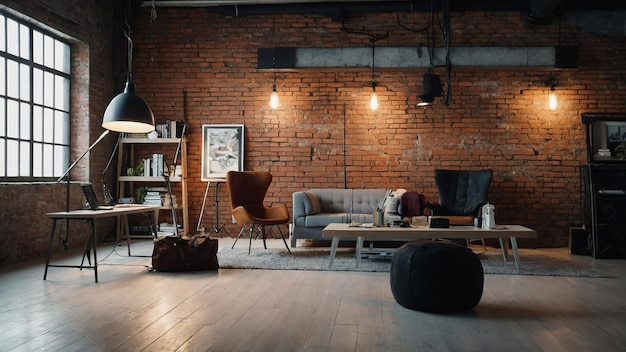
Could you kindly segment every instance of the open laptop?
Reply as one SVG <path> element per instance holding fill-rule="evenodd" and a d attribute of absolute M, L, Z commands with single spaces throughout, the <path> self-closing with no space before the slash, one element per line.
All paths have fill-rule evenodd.
<path fill-rule="evenodd" d="M 113 206 L 101 206 L 97 198 L 92 185 L 91 183 L 84 183 L 86 184 L 81 184 L 81 187 L 84 194 L 87 200 L 89 207 L 88 209 L 93 210 L 110 210 L 114 208 Z"/>

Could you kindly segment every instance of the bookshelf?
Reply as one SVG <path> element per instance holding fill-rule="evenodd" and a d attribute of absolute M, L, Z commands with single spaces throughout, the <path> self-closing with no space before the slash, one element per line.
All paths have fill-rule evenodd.
<path fill-rule="evenodd" d="M 138 203 L 143 203 L 142 195 L 153 199 L 156 191 L 162 195 L 163 201 L 157 225 L 165 222 L 173 224 L 166 179 L 163 175 L 165 164 L 170 165 L 171 170 L 169 179 L 173 194 L 175 198 L 175 209 L 180 230 L 181 236 L 186 234 L 190 231 L 189 224 L 187 186 L 187 144 L 186 138 L 159 138 L 153 139 L 138 137 L 121 137 L 119 143 L 118 170 L 117 174 L 118 182 L 118 201 Z M 140 164 L 144 164 L 146 159 L 162 165 L 158 166 L 154 165 L 139 167 Z M 159 158 L 155 158 L 154 155 L 163 155 Z"/>

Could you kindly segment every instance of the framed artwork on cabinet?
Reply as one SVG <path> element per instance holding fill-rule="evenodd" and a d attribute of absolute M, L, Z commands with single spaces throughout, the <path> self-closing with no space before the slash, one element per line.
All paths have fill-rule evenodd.
<path fill-rule="evenodd" d="M 217 179 L 225 179 L 227 171 L 243 171 L 244 167 L 244 125 L 212 124 L 214 125 L 202 125 L 202 165 L 201 180 L 206 182 Z"/>

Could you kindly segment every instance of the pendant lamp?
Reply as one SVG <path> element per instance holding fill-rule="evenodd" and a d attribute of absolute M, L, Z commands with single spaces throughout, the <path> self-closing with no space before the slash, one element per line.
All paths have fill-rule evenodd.
<path fill-rule="evenodd" d="M 369 106 L 371 110 L 377 110 L 379 107 L 379 102 L 376 90 L 377 83 L 375 79 L 375 75 L 374 71 L 375 67 L 375 50 L 374 41 L 372 38 L 372 60 L 371 79 L 370 86 L 372 87 L 372 91 L 370 94 Z"/>
<path fill-rule="evenodd" d="M 105 111 L 103 118 L 102 127 L 108 130 L 119 132 L 136 133 L 147 133 L 155 130 L 155 121 L 153 113 L 151 109 L 144 99 L 135 94 L 135 87 L 132 77 L 132 64 L 133 44 L 130 35 L 130 28 L 128 28 L 128 33 L 123 33 L 127 39 L 127 46 L 128 72 L 124 91 L 112 99 Z"/>

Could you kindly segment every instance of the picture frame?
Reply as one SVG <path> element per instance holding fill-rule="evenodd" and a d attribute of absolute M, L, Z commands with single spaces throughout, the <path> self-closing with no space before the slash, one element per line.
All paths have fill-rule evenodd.
<path fill-rule="evenodd" d="M 606 144 L 611 153 L 611 156 L 623 159 L 625 155 L 624 145 L 626 144 L 626 122 L 605 122 L 606 130 Z"/>
<path fill-rule="evenodd" d="M 244 124 L 212 124 L 212 125 L 202 125 L 202 164 L 201 181 L 207 182 L 213 180 L 225 180 L 227 171 L 244 171 Z"/>

